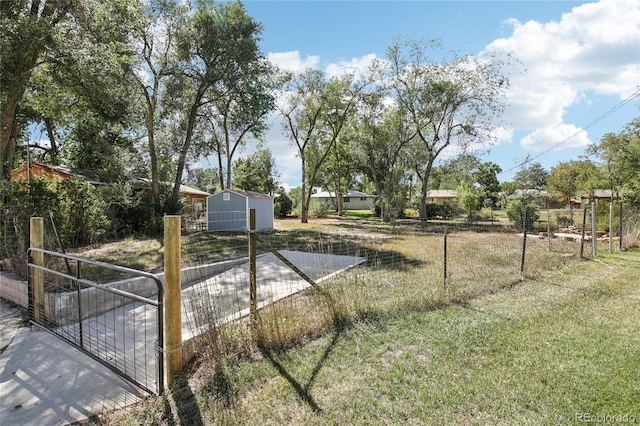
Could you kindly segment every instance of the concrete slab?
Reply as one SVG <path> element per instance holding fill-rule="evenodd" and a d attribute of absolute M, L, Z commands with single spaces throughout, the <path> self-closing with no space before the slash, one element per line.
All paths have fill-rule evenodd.
<path fill-rule="evenodd" d="M 28 324 L 26 321 L 26 314 L 23 310 L 12 304 L 1 299 L 0 300 L 0 355 L 6 349 L 13 340 L 17 333 L 22 329 L 27 328 Z"/>
<path fill-rule="evenodd" d="M 85 419 L 94 414 L 127 406 L 139 401 L 143 396 L 138 390 L 111 371 L 81 352 L 46 332 L 23 329 L 17 333 L 11 344 L 0 357 L 0 422 L 3 426 L 24 425 L 22 426 L 63 425 Z"/>
<path fill-rule="evenodd" d="M 78 421 L 105 411 L 121 408 L 139 401 L 146 394 L 80 351 L 45 331 L 32 331 L 28 328 L 20 328 L 16 321 L 23 321 L 21 315 L 5 313 L 5 303 L 2 310 L 0 337 L 2 342 L 11 342 L 0 356 L 0 422 L 1 426 L 20 425 L 62 425 Z M 183 289 L 183 341 L 193 336 L 199 328 L 208 325 L 196 319 L 204 302 L 209 310 L 213 300 L 218 320 L 247 314 L 249 302 L 248 269 L 246 263 L 235 265 L 214 276 L 204 277 L 202 281 Z M 91 318 L 83 322 L 87 331 L 107 327 L 115 330 L 114 323 L 138 324 L 135 330 L 126 330 L 110 343 L 110 349 L 119 350 L 121 344 L 129 351 L 142 344 L 140 336 L 154 336 L 155 318 L 143 307 L 132 304 Z M 264 254 L 257 258 L 258 296 L 261 305 L 283 298 L 309 287 L 308 283 L 272 254 Z M 284 256 L 311 278 L 319 282 L 363 262 L 365 258 L 283 251 Z M 85 345 L 94 346 L 92 334 L 85 334 Z M 127 317 L 135 317 L 137 321 L 123 321 Z M 70 323 L 61 328 L 75 327 Z M 151 350 L 148 357 L 156 357 Z M 154 375 L 151 367 L 149 374 Z"/>

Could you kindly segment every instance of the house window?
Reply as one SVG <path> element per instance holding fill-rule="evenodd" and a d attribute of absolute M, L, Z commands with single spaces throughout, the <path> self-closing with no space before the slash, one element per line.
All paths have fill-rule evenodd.
<path fill-rule="evenodd" d="M 367 201 L 367 198 L 365 197 L 360 197 L 360 201 Z"/>
<path fill-rule="evenodd" d="M 350 197 L 344 197 L 343 201 L 346 203 L 350 202 Z"/>
<path fill-rule="evenodd" d="M 223 201 L 230 201 L 230 193 L 223 193 Z"/>

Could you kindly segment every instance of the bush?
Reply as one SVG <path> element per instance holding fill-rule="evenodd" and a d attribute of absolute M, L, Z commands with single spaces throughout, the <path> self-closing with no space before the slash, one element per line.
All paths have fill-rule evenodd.
<path fill-rule="evenodd" d="M 598 230 L 604 230 L 615 235 L 617 234 L 620 224 L 620 219 L 619 215 L 618 206 L 614 206 L 613 217 L 613 232 L 610 228 L 610 210 L 609 203 L 599 203 L 596 210 L 597 218 L 597 223 L 596 225 Z"/>
<path fill-rule="evenodd" d="M 283 191 L 279 191 L 276 200 L 274 204 L 274 217 L 285 217 L 291 214 L 293 207 L 293 202 L 291 198 L 287 196 L 287 194 Z"/>
<path fill-rule="evenodd" d="M 506 214 L 509 219 L 516 228 L 520 230 L 524 229 L 525 217 L 526 219 L 526 225 L 527 229 L 532 229 L 535 222 L 539 219 L 538 206 L 533 201 L 525 199 L 518 200 L 512 201 L 507 205 Z"/>
<path fill-rule="evenodd" d="M 60 210 L 63 219 L 61 222 L 60 231 L 63 241 L 72 246 L 77 246 L 96 243 L 105 236 L 109 228 L 110 224 L 105 213 L 105 204 L 93 185 L 82 179 L 71 178 L 60 181 L 57 185 L 58 192 L 62 194 Z"/>
<path fill-rule="evenodd" d="M 309 209 L 310 214 L 313 216 L 320 218 L 325 217 L 328 215 L 329 211 L 329 207 L 325 203 L 319 202 L 316 200 L 312 200 Z"/>
<path fill-rule="evenodd" d="M 10 270 L 23 278 L 27 277 L 27 250 L 29 246 L 29 229 L 31 216 L 44 217 L 45 233 L 45 248 L 52 248 L 50 237 L 52 233 L 49 212 L 53 213 L 55 222 L 60 224 L 60 196 L 56 190 L 44 180 L 32 179 L 28 187 L 24 182 L 8 181 L 0 181 L 0 210 L 2 243 L 1 256 L 3 260 L 1 268 Z"/>

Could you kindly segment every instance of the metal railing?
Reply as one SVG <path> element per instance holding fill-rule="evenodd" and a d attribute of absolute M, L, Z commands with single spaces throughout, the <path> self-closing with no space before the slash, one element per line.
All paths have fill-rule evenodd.
<path fill-rule="evenodd" d="M 29 314 L 31 322 L 69 343 L 140 388 L 151 393 L 162 394 L 164 389 L 164 337 L 163 312 L 164 291 L 162 282 L 158 276 L 142 271 L 43 249 L 31 247 L 28 251 Z M 136 278 L 117 282 L 101 283 L 81 276 L 84 269 L 81 265 L 90 266 L 101 271 L 111 271 Z M 44 266 L 43 257 L 64 260 L 66 272 Z M 143 289 L 139 295 L 117 287 L 129 288 L 133 282 Z M 44 293 L 45 284 L 53 292 Z M 34 263 L 36 255 L 43 259 Z"/>

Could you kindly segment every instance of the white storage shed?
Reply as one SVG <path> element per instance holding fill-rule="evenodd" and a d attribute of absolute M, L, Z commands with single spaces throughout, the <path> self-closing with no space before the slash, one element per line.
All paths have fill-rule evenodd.
<path fill-rule="evenodd" d="M 273 229 L 273 215 L 274 207 L 273 198 L 268 195 L 255 192 L 225 189 L 208 197 L 207 202 L 207 231 L 243 231 L 249 228 L 249 212 L 252 208 L 256 210 L 256 229 L 260 230 Z"/>

